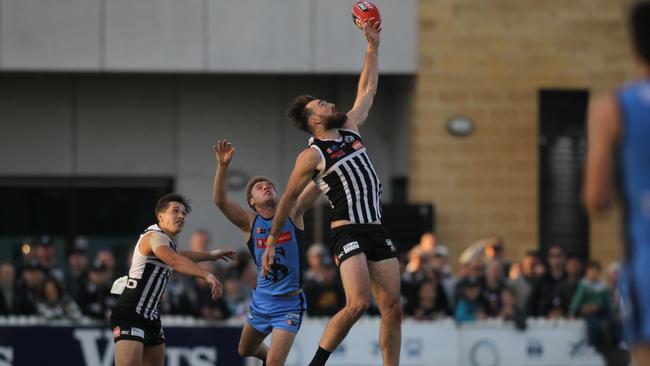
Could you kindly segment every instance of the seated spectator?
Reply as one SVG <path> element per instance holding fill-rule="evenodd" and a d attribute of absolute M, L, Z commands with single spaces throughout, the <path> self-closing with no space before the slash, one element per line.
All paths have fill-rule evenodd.
<path fill-rule="evenodd" d="M 331 264 L 331 260 L 328 254 L 327 248 L 323 244 L 317 243 L 313 243 L 309 248 L 306 253 L 307 261 L 307 269 L 304 275 L 304 280 L 308 281 L 312 280 L 319 281 L 321 280 L 322 272 L 327 265 Z"/>
<path fill-rule="evenodd" d="M 77 237 L 74 241 L 73 245 L 68 254 L 68 265 L 65 271 L 65 286 L 69 294 L 73 298 L 77 298 L 80 283 L 82 282 L 82 279 L 86 277 L 88 268 L 88 261 L 86 256 L 87 242 L 86 238 L 82 237 Z"/>
<path fill-rule="evenodd" d="M 111 282 L 116 279 L 116 275 L 115 271 L 116 261 L 115 256 L 111 248 L 105 247 L 107 248 L 101 248 L 96 254 L 95 260 L 97 260 L 103 263 L 106 269 L 107 276 Z"/>
<path fill-rule="evenodd" d="M 63 270 L 57 263 L 56 247 L 48 235 L 42 235 L 36 243 L 36 257 L 40 266 L 47 276 L 54 277 L 61 284 L 63 284 L 65 280 L 65 275 Z"/>
<path fill-rule="evenodd" d="M 553 309 L 553 301 L 556 287 L 566 279 L 565 264 L 565 256 L 564 249 L 558 245 L 552 245 L 548 250 L 547 256 L 548 270 L 542 277 L 538 278 L 532 289 L 531 294 L 528 300 L 527 309 L 527 313 L 529 316 L 554 318 L 561 315 L 557 311 L 551 312 Z"/>
<path fill-rule="evenodd" d="M 587 323 L 589 343 L 598 348 L 608 345 L 616 344 L 616 340 L 612 339 L 611 325 L 612 317 L 612 302 L 608 287 L 600 278 L 601 274 L 601 265 L 596 261 L 590 261 L 587 265 L 584 279 L 581 281 L 571 302 L 569 310 L 569 315 L 577 317 L 581 317 L 585 319 Z"/>
<path fill-rule="evenodd" d="M 516 302 L 517 307 L 523 310 L 526 309 L 528 299 L 534 285 L 538 278 L 535 269 L 536 266 L 540 261 L 539 255 L 537 251 L 527 251 L 519 266 L 520 270 L 518 275 L 514 279 L 510 278 L 509 285 L 512 286 L 517 297 Z"/>
<path fill-rule="evenodd" d="M 517 296 L 515 291 L 513 287 L 509 286 L 504 286 L 501 290 L 501 307 L 498 314 L 498 317 L 506 321 L 513 321 L 517 329 L 522 330 L 526 329 L 526 318 L 525 314 L 521 308 L 517 306 L 516 301 Z"/>
<path fill-rule="evenodd" d="M 198 316 L 208 320 L 221 320 L 229 318 L 231 314 L 223 298 L 220 298 L 212 301 L 210 285 L 202 278 L 194 277 L 192 292 L 194 292 L 195 303 L 195 314 Z M 198 264 L 206 270 L 212 272 L 212 267 L 211 263 L 203 262 Z"/>
<path fill-rule="evenodd" d="M 499 314 L 501 307 L 501 292 L 504 286 L 503 273 L 503 264 L 498 260 L 494 260 L 489 262 L 486 269 L 485 282 L 481 292 L 486 305 L 486 315 L 489 317 L 495 317 Z"/>
<path fill-rule="evenodd" d="M 78 294 L 75 300 L 84 315 L 97 320 L 104 321 L 109 321 L 110 311 L 117 302 L 117 297 L 110 293 L 112 282 L 105 264 L 99 260 L 95 260 L 90 269 L 87 277 L 80 279 Z"/>
<path fill-rule="evenodd" d="M 438 244 L 434 250 L 434 255 L 431 263 L 435 274 L 445 293 L 445 295 L 449 303 L 449 308 L 452 309 L 454 305 L 455 293 L 455 288 L 457 283 L 457 279 L 453 273 L 449 265 L 448 260 L 449 252 L 446 246 Z"/>
<path fill-rule="evenodd" d="M 405 307 L 405 314 L 413 317 L 418 320 L 430 320 L 443 318 L 449 315 L 449 308 L 447 298 L 443 288 L 434 277 L 433 279 L 425 281 L 421 284 L 418 290 L 418 295 L 415 301 L 407 303 Z"/>
<path fill-rule="evenodd" d="M 0 264 L 0 315 L 17 314 L 17 294 L 15 269 L 12 263 L 5 262 Z"/>
<path fill-rule="evenodd" d="M 324 266 L 320 281 L 313 280 L 305 281 L 303 288 L 308 305 L 307 312 L 308 316 L 331 316 L 337 313 L 345 304 L 346 299 L 336 267 L 332 264 Z"/>
<path fill-rule="evenodd" d="M 38 292 L 37 303 L 37 314 L 49 320 L 79 320 L 82 316 L 81 312 L 77 305 L 66 296 L 62 291 L 60 283 L 55 279 L 51 277 L 47 277 Z"/>
<path fill-rule="evenodd" d="M 505 244 L 504 240 L 500 237 L 492 237 L 494 238 L 487 239 L 485 243 L 485 257 L 487 264 L 493 261 L 497 261 L 501 264 L 502 278 L 506 276 L 510 272 L 511 262 L 505 258 Z"/>
<path fill-rule="evenodd" d="M 223 298 L 229 310 L 231 317 L 238 318 L 242 318 L 248 314 L 250 299 L 251 301 L 251 292 L 244 283 L 240 279 L 238 271 L 230 271 L 226 276 L 223 282 Z"/>
<path fill-rule="evenodd" d="M 481 295 L 481 285 L 478 279 L 471 277 L 467 277 L 459 282 L 458 291 L 460 295 L 457 301 L 455 311 L 455 320 L 460 323 L 486 319 L 486 309 L 484 301 Z"/>
<path fill-rule="evenodd" d="M 41 288 L 45 280 L 45 274 L 42 268 L 36 259 L 34 259 L 24 264 L 20 278 L 16 284 L 16 291 L 15 295 L 16 307 L 16 313 L 24 315 L 33 315 L 37 313 L 36 302 L 39 289 Z"/>
<path fill-rule="evenodd" d="M 565 317 L 569 316 L 569 306 L 575 293 L 579 283 L 583 276 L 584 265 L 582 259 L 576 255 L 568 254 L 566 262 L 566 279 L 556 287 L 552 304 L 552 312 L 558 313 L 558 316 Z"/>

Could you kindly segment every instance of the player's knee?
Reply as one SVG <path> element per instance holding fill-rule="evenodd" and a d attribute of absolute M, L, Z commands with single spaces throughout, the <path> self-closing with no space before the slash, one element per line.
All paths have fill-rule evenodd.
<path fill-rule="evenodd" d="M 244 344 L 240 343 L 238 347 L 238 352 L 241 357 L 250 357 L 254 355 L 254 350 L 250 347 L 249 347 Z"/>
<path fill-rule="evenodd" d="M 368 309 L 370 305 L 370 300 L 367 298 L 360 298 L 362 299 L 357 299 L 350 302 L 346 305 L 346 310 L 352 317 L 356 319 L 361 317 Z"/>
<path fill-rule="evenodd" d="M 388 305 L 386 309 L 386 314 L 389 318 L 394 320 L 396 321 L 400 321 L 402 317 L 402 306 L 399 300 L 395 301 L 391 301 Z"/>

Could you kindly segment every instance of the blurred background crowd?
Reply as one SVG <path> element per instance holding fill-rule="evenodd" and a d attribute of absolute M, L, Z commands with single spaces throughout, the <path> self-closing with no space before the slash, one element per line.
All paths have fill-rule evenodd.
<path fill-rule="evenodd" d="M 551 245 L 544 254 L 531 250 L 516 262 L 506 259 L 506 243 L 498 237 L 483 239 L 469 245 L 459 257 L 459 264 L 449 263 L 449 248 L 437 242 L 434 233 L 423 233 L 421 240 L 401 255 L 402 301 L 405 316 L 420 320 L 436 320 L 450 317 L 461 323 L 491 318 L 512 321 L 518 329 L 525 329 L 527 317 L 560 318 L 582 318 L 586 321 L 590 343 L 600 348 L 616 346 L 620 340 L 620 316 L 617 304 L 617 282 L 619 267 L 617 263 L 610 263 L 605 266 L 595 261 L 587 261 L 574 253 L 567 252 L 562 245 Z M 89 256 L 87 240 L 83 237 L 76 238 L 65 254 L 66 263 L 59 263 L 57 248 L 48 236 L 26 240 L 14 261 L 0 264 L 0 315 L 36 315 L 50 319 L 65 319 L 75 321 L 88 318 L 104 323 L 118 297 L 110 294 L 112 282 L 127 272 L 130 258 L 116 258 L 110 246 L 98 249 L 93 257 Z M 251 291 L 256 285 L 256 267 L 247 250 L 243 248 L 234 262 L 201 263 L 205 268 L 217 274 L 224 286 L 224 296 L 216 302 L 210 299 L 210 290 L 204 280 L 175 275 L 170 280 L 162 304 L 162 314 L 196 317 L 207 320 L 220 320 L 242 318 L 247 314 Z M 337 270 L 327 247 L 318 242 L 307 247 L 304 277 L 304 290 L 308 304 L 307 315 L 315 317 L 333 315 L 345 304 L 345 297 Z M 192 251 L 210 251 L 211 239 L 207 231 L 197 230 L 191 234 L 189 246 Z M 376 307 L 370 307 L 369 315 L 378 315 Z"/>

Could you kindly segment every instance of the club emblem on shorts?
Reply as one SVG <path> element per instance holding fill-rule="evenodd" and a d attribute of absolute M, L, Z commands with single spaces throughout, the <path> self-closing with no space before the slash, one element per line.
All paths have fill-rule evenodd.
<path fill-rule="evenodd" d="M 386 245 L 389 246 L 392 252 L 396 252 L 397 251 L 395 246 L 393 244 L 391 239 L 386 239 Z"/>
<path fill-rule="evenodd" d="M 131 335 L 137 337 L 144 338 L 144 332 L 142 329 L 134 327 L 132 327 L 131 330 Z"/>
<path fill-rule="evenodd" d="M 114 328 L 113 327 L 113 332 L 114 338 L 118 338 L 120 336 L 121 332 L 120 327 L 118 326 Z"/>
<path fill-rule="evenodd" d="M 288 319 L 287 322 L 288 325 L 291 326 L 295 327 L 299 324 L 298 323 L 297 321 L 292 319 Z"/>

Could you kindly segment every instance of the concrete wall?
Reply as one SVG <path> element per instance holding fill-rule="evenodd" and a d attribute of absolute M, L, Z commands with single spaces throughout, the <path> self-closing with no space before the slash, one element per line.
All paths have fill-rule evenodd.
<path fill-rule="evenodd" d="M 306 146 L 308 136 L 292 127 L 284 117 L 285 107 L 295 95 L 307 91 L 335 101 L 343 108 L 351 107 L 356 89 L 356 77 L 155 75 L 82 75 L 21 73 L 17 74 L 0 74 L 0 127 L 2 139 L 0 146 L 0 176 L 105 176 L 133 177 L 164 176 L 174 178 L 177 190 L 186 194 L 193 200 L 193 209 L 185 233 L 197 228 L 209 228 L 218 244 L 232 246 L 242 242 L 238 230 L 230 225 L 211 203 L 211 188 L 216 164 L 212 147 L 217 138 L 229 138 L 237 148 L 232 168 L 243 172 L 245 176 L 267 175 L 278 183 L 280 189 L 284 187 L 298 152 Z M 361 131 L 386 188 L 384 198 L 391 199 L 390 177 L 395 175 L 408 176 L 409 100 L 413 84 L 411 78 L 394 76 L 381 78 L 379 91 L 368 121 Z M 236 199 L 245 204 L 242 191 L 232 192 Z"/>
<path fill-rule="evenodd" d="M 543 88 L 587 89 L 596 93 L 614 88 L 634 74 L 623 17 L 629 0 L 560 0 L 538 1 L 503 0 L 485 1 L 457 0 L 442 1 L 422 0 L 420 4 L 419 68 L 416 87 L 414 124 L 411 137 L 411 200 L 436 202 L 440 240 L 450 245 L 456 257 L 466 245 L 479 238 L 499 234 L 505 237 L 510 257 L 520 258 L 524 251 L 538 246 L 538 91 Z M 591 255 L 604 261 L 618 259 L 620 246 L 616 215 L 592 223 Z M 467 115 L 477 123 L 477 131 L 469 138 L 455 138 L 446 132 L 445 124 L 450 117 L 458 114 Z"/>
<path fill-rule="evenodd" d="M 365 39 L 351 22 L 351 0 L 287 0 L 279 1 L 257 0 L 240 1 L 220 0 L 60 0 L 54 1 L 32 0 L 0 0 L 0 70 L 81 71 L 118 71 L 232 73 L 357 73 L 362 62 Z M 382 71 L 389 73 L 414 73 L 417 69 L 417 0 L 377 0 L 383 18 Z"/>

